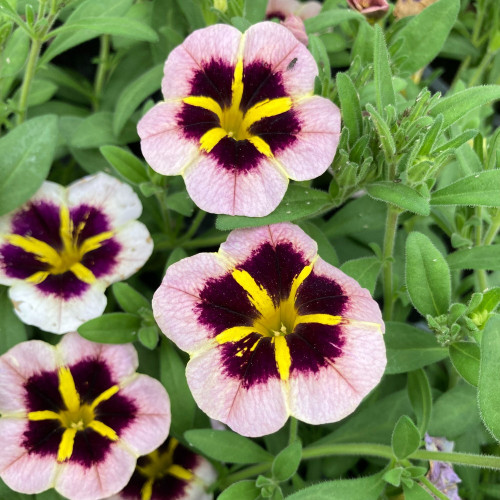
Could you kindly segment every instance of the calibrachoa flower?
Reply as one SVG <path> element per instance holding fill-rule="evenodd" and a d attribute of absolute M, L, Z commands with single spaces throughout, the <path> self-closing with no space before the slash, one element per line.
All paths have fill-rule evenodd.
<path fill-rule="evenodd" d="M 171 52 L 165 64 L 162 86 L 165 101 L 154 106 L 137 125 L 143 154 L 152 168 L 164 175 L 183 175 L 188 192 L 199 207 L 210 212 L 263 217 L 275 209 L 284 195 L 290 178 L 297 180 L 311 179 L 323 173 L 333 160 L 340 134 L 340 111 L 330 100 L 313 95 L 314 80 L 318 72 L 314 59 L 304 46 L 284 27 L 272 22 L 264 22 L 252 26 L 244 34 L 229 25 L 215 25 L 194 32 L 178 47 Z"/>
<path fill-rule="evenodd" d="M 370 18 L 376 19 L 384 16 L 389 8 L 389 3 L 385 0 L 346 0 L 348 4 L 351 8 L 356 10 Z"/>
<path fill-rule="evenodd" d="M 66 188 L 52 182 L 45 182 L 32 199 L 14 212 L 0 218 L 0 284 L 11 286 L 9 293 L 17 314 L 24 322 L 54 333 L 64 333 L 75 330 L 84 322 L 102 314 L 106 305 L 105 288 L 111 283 L 125 279 L 137 271 L 151 255 L 153 244 L 147 228 L 136 220 L 141 214 L 142 207 L 139 199 L 131 187 L 104 173 L 100 173 L 79 180 Z"/>
<path fill-rule="evenodd" d="M 13 490 L 28 494 L 38 493 L 52 487 L 71 500 L 95 500 L 115 494 L 125 486 L 133 473 L 138 456 L 151 452 L 167 438 L 170 424 L 170 408 L 168 395 L 162 385 L 151 377 L 134 373 L 138 364 L 136 352 L 132 345 L 101 345 L 84 340 L 75 333 L 69 333 L 56 347 L 37 340 L 19 343 L 0 358 L 0 477 Z"/>
<path fill-rule="evenodd" d="M 423 9 L 436 2 L 438 0 L 397 0 L 394 10 L 394 16 L 398 19 L 414 15 L 418 15 Z"/>
<path fill-rule="evenodd" d="M 378 305 L 358 283 L 318 257 L 316 243 L 295 225 L 285 223 L 257 228 L 232 231 L 218 253 L 202 253 L 185 259 L 169 267 L 162 284 L 153 297 L 153 312 L 162 331 L 191 356 L 186 371 L 189 386 L 200 408 L 212 418 L 222 421 L 242 435 L 259 436 L 274 432 L 284 425 L 289 415 L 312 424 L 321 424 L 342 419 L 356 408 L 362 399 L 379 381 L 384 371 L 386 359 L 383 335 L 384 327 Z"/>
<path fill-rule="evenodd" d="M 182 445 L 174 438 L 169 438 L 156 450 L 146 456 L 139 458 L 135 471 L 126 487 L 118 494 L 108 500 L 211 500 L 214 496 L 206 492 L 204 488 L 216 479 L 216 472 L 212 465 L 204 458 L 194 453 Z"/>
<path fill-rule="evenodd" d="M 460 496 L 458 494 L 458 484 L 462 481 L 453 469 L 452 465 L 446 462 L 432 461 L 429 462 L 430 468 L 427 477 L 435 486 L 449 498 L 452 500 L 460 500 Z M 449 441 L 444 438 L 432 437 L 427 434 L 425 436 L 425 446 L 428 451 L 438 451 L 449 452 L 453 451 L 454 443 Z"/>
<path fill-rule="evenodd" d="M 294 15 L 299 17 L 303 20 L 318 15 L 320 12 L 322 7 L 321 3 L 314 1 L 299 2 L 298 0 L 269 0 L 267 5 L 266 16 L 269 19 L 275 17 L 283 21 L 289 16 Z"/>

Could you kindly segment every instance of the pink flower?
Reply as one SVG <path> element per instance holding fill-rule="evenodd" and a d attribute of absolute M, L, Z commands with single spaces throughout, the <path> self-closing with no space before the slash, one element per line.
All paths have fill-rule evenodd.
<path fill-rule="evenodd" d="M 295 38 L 306 46 L 307 46 L 308 42 L 308 38 L 303 21 L 300 17 L 293 15 L 287 17 L 284 21 L 281 21 L 281 24 L 291 31 Z"/>
<path fill-rule="evenodd" d="M 205 487 L 211 484 L 216 478 L 216 472 L 213 466 L 203 457 L 194 453 L 182 445 L 174 438 L 168 438 L 158 449 L 147 455 L 138 459 L 136 468 L 129 482 L 122 491 L 107 500 L 210 500 L 214 496 L 205 491 Z"/>
<path fill-rule="evenodd" d="M 351 8 L 356 10 L 370 18 L 378 18 L 383 17 L 389 8 L 389 3 L 385 0 L 346 0 L 348 4 Z"/>
<path fill-rule="evenodd" d="M 191 354 L 186 373 L 188 384 L 199 407 L 210 417 L 226 424 L 238 433 L 248 436 L 260 436 L 275 432 L 283 426 L 289 415 L 311 424 L 322 424 L 339 420 L 350 414 L 379 381 L 384 371 L 386 359 L 383 337 L 384 326 L 378 305 L 359 284 L 317 256 L 317 244 L 296 225 L 284 223 L 256 228 L 233 231 L 217 253 L 203 253 L 184 259 L 169 267 L 163 282 L 153 298 L 153 312 L 162 331 L 182 349 Z"/>
<path fill-rule="evenodd" d="M 165 101 L 154 106 L 137 125 L 143 154 L 152 168 L 164 175 L 183 175 L 189 195 L 200 208 L 209 212 L 251 216 L 264 216 L 273 211 L 284 196 L 290 178 L 296 180 L 311 179 L 323 173 L 333 160 L 340 134 L 340 111 L 330 100 L 313 95 L 314 80 L 318 72 L 314 59 L 304 46 L 284 27 L 272 22 L 264 22 L 254 25 L 242 35 L 236 28 L 225 25 L 214 25 L 194 32 L 178 47 L 171 52 L 165 64 L 162 86 Z"/>
<path fill-rule="evenodd" d="M 299 2 L 298 0 L 269 0 L 266 11 L 266 18 L 271 19 L 275 17 L 283 21 L 289 16 L 294 15 L 299 17 L 303 20 L 313 17 L 319 14 L 322 7 L 321 3 L 314 1 Z"/>
<path fill-rule="evenodd" d="M 105 288 L 110 284 L 127 278 L 137 271 L 151 255 L 153 244 L 147 228 L 136 220 L 141 214 L 142 207 L 139 199 L 131 187 L 104 173 L 100 173 L 79 180 L 66 188 L 51 182 L 45 182 L 32 199 L 17 210 L 0 218 L 0 284 L 10 286 L 9 294 L 17 314 L 23 322 L 53 333 L 64 333 L 76 330 L 83 322 L 101 315 L 106 305 Z"/>
<path fill-rule="evenodd" d="M 398 19 L 414 15 L 418 15 L 423 9 L 436 2 L 438 0 L 397 0 L 394 10 L 394 16 Z"/>
<path fill-rule="evenodd" d="M 114 494 L 124 487 L 133 473 L 138 456 L 151 452 L 167 438 L 170 424 L 170 407 L 168 395 L 159 382 L 147 376 L 134 373 L 138 364 L 136 352 L 132 345 L 101 345 L 84 340 L 75 333 L 69 333 L 56 347 L 37 340 L 19 343 L 0 358 L 0 477 L 13 490 L 28 494 L 39 493 L 53 487 L 62 495 L 71 500 L 97 500 Z"/>

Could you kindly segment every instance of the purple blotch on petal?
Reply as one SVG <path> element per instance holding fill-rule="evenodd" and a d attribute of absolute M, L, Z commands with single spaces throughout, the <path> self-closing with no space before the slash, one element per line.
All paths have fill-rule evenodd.
<path fill-rule="evenodd" d="M 215 113 L 200 107 L 190 105 L 184 103 L 176 117 L 178 125 L 181 127 L 186 138 L 193 140 L 197 143 L 205 133 L 212 129 L 220 126 L 219 118 Z"/>
<path fill-rule="evenodd" d="M 71 462 L 77 463 L 85 468 L 89 468 L 105 459 L 113 442 L 112 441 L 89 428 L 85 429 L 85 430 L 77 432 L 75 437 L 72 455 L 69 460 Z"/>
<path fill-rule="evenodd" d="M 106 390 L 116 384 L 117 382 L 112 379 L 109 369 L 105 362 L 96 358 L 86 358 L 69 367 L 74 380 L 76 389 L 80 395 L 82 402 L 89 403 Z"/>
<path fill-rule="evenodd" d="M 30 454 L 33 453 L 42 456 L 51 456 L 56 457 L 58 452 L 59 446 L 62 436 L 64 430 L 61 426 L 59 420 L 43 420 L 39 421 L 27 421 L 27 428 L 23 435 L 23 440 L 22 445 Z"/>
<path fill-rule="evenodd" d="M 97 279 L 110 274 L 118 263 L 118 255 L 121 250 L 121 245 L 115 239 L 111 238 L 101 243 L 101 247 L 84 255 L 81 262 L 84 266 L 91 270 Z"/>
<path fill-rule="evenodd" d="M 226 136 L 220 140 L 217 144 L 211 151 L 209 155 L 215 159 L 220 167 L 232 171 L 236 174 L 244 173 L 256 168 L 265 156 L 257 150 L 253 144 L 247 140 L 242 140 L 238 141 L 230 137 Z"/>
<path fill-rule="evenodd" d="M 75 231 L 79 230 L 77 243 L 80 244 L 86 239 L 96 235 L 110 230 L 111 228 L 108 218 L 104 213 L 95 207 L 84 204 L 72 209 L 70 215 L 74 225 Z M 81 223 L 82 227 L 78 230 Z"/>
<path fill-rule="evenodd" d="M 263 337 L 259 334 L 255 333 L 251 333 L 241 340 L 233 343 L 231 342 L 221 345 L 221 357 L 224 371 L 228 376 L 240 379 L 243 388 L 249 388 L 256 384 L 266 383 L 270 378 L 279 378 L 275 357 L 275 350 L 270 337 Z M 257 345 L 252 351 L 251 349 L 257 341 Z"/>
<path fill-rule="evenodd" d="M 269 145 L 273 154 L 276 154 L 285 149 L 293 145 L 297 139 L 296 135 L 300 132 L 301 128 L 300 123 L 293 109 L 276 116 L 264 118 L 253 124 L 250 128 L 251 133 L 260 137 Z"/>
<path fill-rule="evenodd" d="M 21 279 L 25 279 L 40 271 L 45 271 L 50 268 L 49 264 L 41 262 L 32 254 L 20 248 L 10 244 L 5 244 L 0 249 L 0 264 L 7 276 L 11 278 Z"/>
<path fill-rule="evenodd" d="M 24 383 L 25 395 L 25 401 L 28 412 L 48 410 L 57 411 L 63 407 L 63 402 L 58 388 L 59 384 L 59 380 L 57 372 L 53 371 L 45 371 L 38 374 L 33 375 Z"/>
<path fill-rule="evenodd" d="M 189 95 L 210 97 L 219 103 L 223 107 L 229 107 L 231 103 L 232 93 L 231 89 L 234 72 L 234 67 L 220 60 L 212 59 L 211 61 L 204 63 L 201 69 L 195 72 L 191 80 L 191 91 Z"/>
<path fill-rule="evenodd" d="M 68 271 L 64 273 L 56 275 L 50 275 L 40 284 L 36 285 L 38 289 L 47 294 L 56 296 L 64 300 L 69 300 L 75 297 L 78 297 L 82 295 L 88 290 L 89 286 L 87 283 L 80 281 L 72 272 Z"/>

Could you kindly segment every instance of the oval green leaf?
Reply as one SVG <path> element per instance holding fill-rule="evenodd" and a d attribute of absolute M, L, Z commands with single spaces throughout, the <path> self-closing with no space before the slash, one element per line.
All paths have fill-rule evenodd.
<path fill-rule="evenodd" d="M 448 255 L 446 259 L 450 268 L 452 269 L 493 270 L 500 270 L 500 245 L 492 245 L 488 246 L 481 246 L 470 248 L 465 248 L 454 252 Z"/>
<path fill-rule="evenodd" d="M 406 458 L 419 448 L 420 442 L 420 433 L 419 431 L 411 419 L 407 415 L 402 415 L 396 424 L 392 437 L 392 448 L 395 456 L 401 460 Z"/>
<path fill-rule="evenodd" d="M 132 342 L 136 339 L 136 333 L 139 329 L 141 325 L 141 319 L 136 315 L 125 313 L 109 313 L 88 321 L 81 325 L 78 329 L 78 333 L 86 339 L 94 342 L 114 344 L 122 344 Z"/>
<path fill-rule="evenodd" d="M 294 475 L 300 464 L 302 456 L 302 446 L 300 440 L 296 440 L 284 449 L 275 457 L 272 467 L 272 474 L 275 479 L 281 482 L 286 481 Z"/>
<path fill-rule="evenodd" d="M 472 385 L 477 387 L 479 379 L 480 359 L 480 349 L 479 345 L 473 342 L 462 342 L 455 342 L 449 346 L 449 354 L 452 362 L 455 368 L 462 378 Z"/>
<path fill-rule="evenodd" d="M 403 210 L 406 210 L 419 215 L 426 216 L 430 215 L 430 208 L 429 201 L 425 198 L 416 190 L 404 184 L 399 184 L 388 181 L 383 181 L 371 184 L 366 187 L 368 194 L 373 198 L 393 205 Z"/>

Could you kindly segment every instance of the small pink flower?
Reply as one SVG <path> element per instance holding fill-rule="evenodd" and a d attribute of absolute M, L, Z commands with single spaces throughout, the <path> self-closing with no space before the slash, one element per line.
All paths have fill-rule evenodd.
<path fill-rule="evenodd" d="M 348 4 L 351 8 L 356 10 L 368 17 L 376 19 L 377 18 L 383 17 L 389 8 L 389 3 L 385 0 L 346 0 Z"/>
<path fill-rule="evenodd" d="M 286 19 L 280 23 L 291 31 L 295 38 L 306 46 L 307 46 L 308 42 L 308 38 L 303 21 L 300 17 L 293 15 L 286 17 Z"/>
<path fill-rule="evenodd" d="M 323 173 L 333 161 L 340 134 L 340 111 L 330 100 L 312 94 L 318 69 L 313 57 L 288 29 L 273 22 L 263 22 L 252 26 L 243 34 L 233 27 L 226 25 L 214 25 L 194 32 L 178 47 L 171 52 L 165 64 L 162 89 L 165 100 L 152 108 L 137 125 L 144 156 L 153 169 L 164 175 L 183 175 L 189 195 L 200 208 L 209 212 L 251 216 L 264 216 L 273 211 L 284 196 L 290 178 L 296 180 L 312 179 Z"/>
<path fill-rule="evenodd" d="M 182 445 L 174 438 L 168 438 L 160 447 L 151 453 L 138 459 L 136 468 L 129 482 L 122 491 L 107 500 L 211 500 L 214 496 L 205 490 L 216 478 L 216 472 L 213 466 L 203 457 L 194 453 Z"/>
<path fill-rule="evenodd" d="M 60 334 L 76 330 L 83 322 L 101 315 L 106 305 L 105 288 L 110 284 L 127 278 L 137 271 L 151 255 L 153 247 L 152 240 L 146 226 L 135 220 L 141 215 L 142 207 L 139 199 L 131 187 L 104 173 L 100 173 L 79 180 L 66 188 L 52 182 L 45 182 L 30 201 L 18 209 L 0 218 L 0 284 L 10 286 L 9 296 L 14 304 L 15 311 L 22 321 L 50 332 Z"/>
<path fill-rule="evenodd" d="M 282 21 L 285 21 L 287 17 L 294 15 L 299 17 L 303 20 L 314 17 L 320 13 L 322 6 L 320 2 L 316 1 L 299 2 L 298 0 L 269 0 L 266 11 L 266 18 L 271 20 L 274 16 Z"/>
<path fill-rule="evenodd" d="M 168 395 L 162 385 L 150 376 L 135 374 L 138 363 L 137 354 L 132 345 L 101 345 L 84 340 L 75 333 L 69 333 L 55 346 L 36 340 L 20 343 L 0 358 L 0 477 L 13 490 L 28 494 L 39 493 L 53 487 L 62 495 L 71 500 L 97 500 L 114 494 L 124 487 L 133 473 L 138 456 L 151 452 L 167 438 L 170 424 L 170 407 Z"/>
<path fill-rule="evenodd" d="M 310 424 L 321 424 L 338 421 L 351 413 L 380 380 L 387 362 L 383 337 L 384 326 L 379 308 L 366 289 L 318 256 L 316 243 L 294 224 L 284 223 L 256 228 L 232 231 L 218 253 L 203 253 L 184 259 L 169 267 L 163 282 L 153 297 L 153 312 L 162 331 L 182 349 L 191 354 L 186 372 L 188 384 L 198 405 L 210 417 L 226 424 L 238 433 L 248 436 L 260 436 L 274 432 L 282 427 L 290 415 Z"/>

